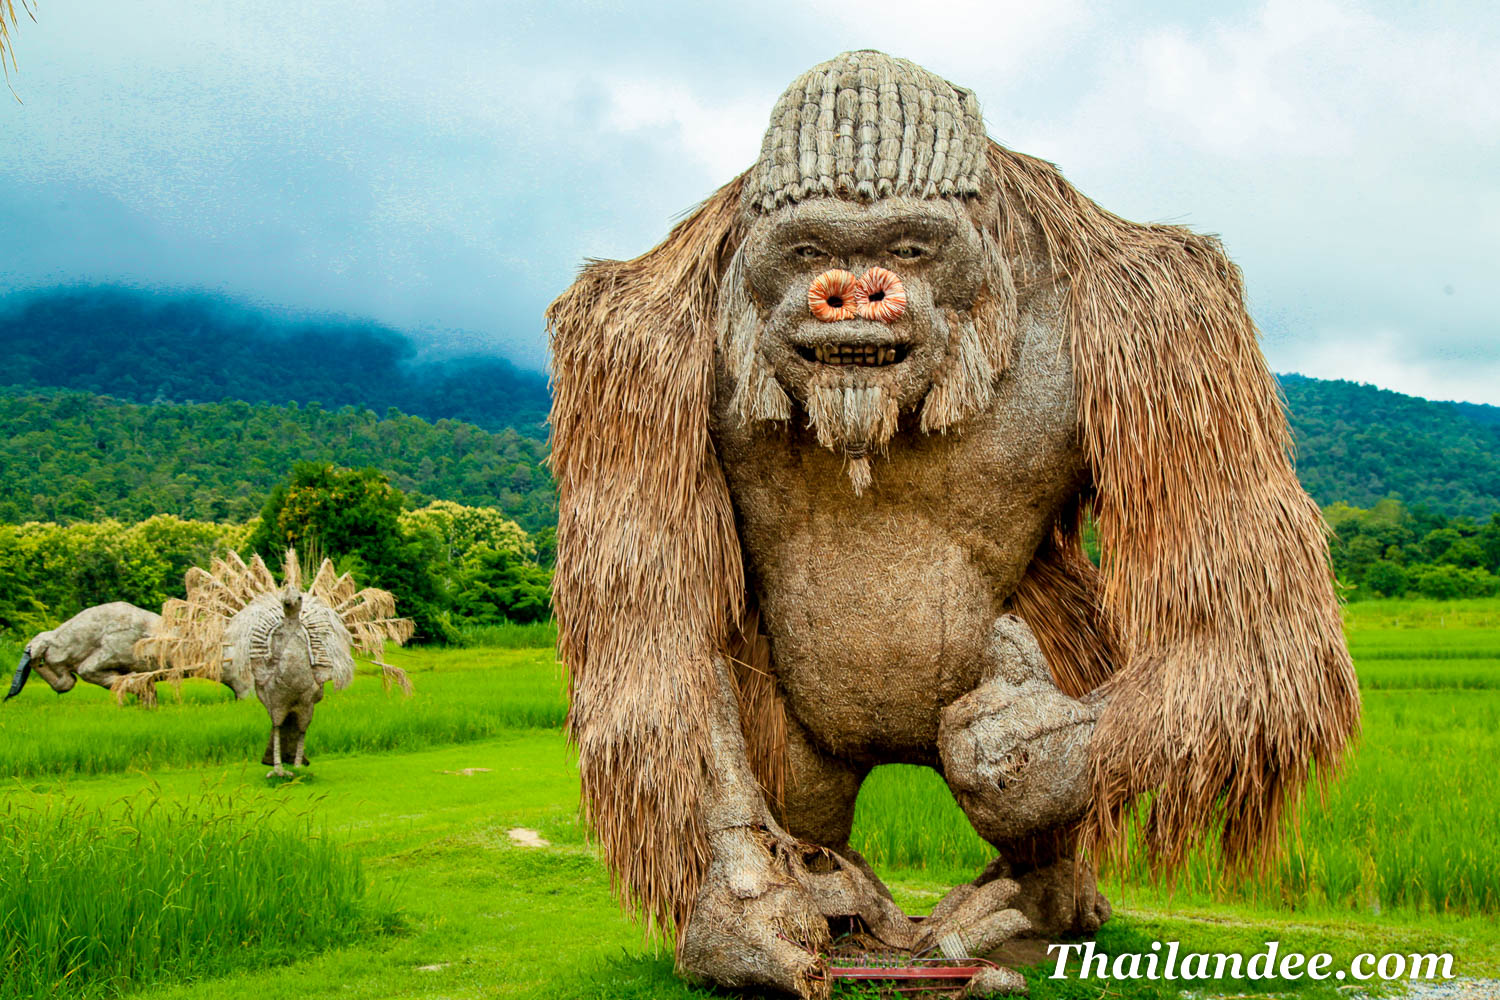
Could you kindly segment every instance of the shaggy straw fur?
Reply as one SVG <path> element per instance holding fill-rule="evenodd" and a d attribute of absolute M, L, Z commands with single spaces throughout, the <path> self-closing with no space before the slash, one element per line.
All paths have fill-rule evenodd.
<path fill-rule="evenodd" d="M 718 279 L 740 237 L 738 214 L 741 181 L 736 180 L 678 225 L 658 248 L 632 262 L 594 261 L 549 309 L 554 384 L 552 465 L 560 498 L 554 602 L 559 628 L 559 654 L 569 670 L 569 733 L 578 746 L 584 808 L 623 899 L 639 903 L 650 923 L 683 923 L 710 858 L 698 808 L 708 768 L 708 732 L 717 694 L 712 657 L 724 651 L 744 606 L 743 571 L 731 500 L 708 431 Z"/>
<path fill-rule="evenodd" d="M 119 698 L 163 680 L 177 684 L 189 676 L 216 681 L 221 678 L 230 638 L 226 633 L 237 615 L 254 602 L 269 595 L 279 611 L 280 586 L 258 553 L 247 564 L 234 552 L 212 561 L 209 571 L 194 567 L 185 575 L 186 599 L 169 599 L 163 606 L 160 630 L 135 644 L 136 656 L 158 664 L 156 670 L 128 675 L 114 688 Z M 414 634 L 412 620 L 395 617 L 395 598 L 387 591 L 371 588 L 359 589 L 349 574 L 339 575 L 326 558 L 305 590 L 330 610 L 345 631 L 352 646 L 381 665 L 383 682 L 388 688 L 394 683 L 410 694 L 411 686 L 405 672 L 381 661 L 385 641 L 403 644 Z M 283 569 L 284 583 L 303 589 L 301 564 L 294 549 L 287 550 Z M 342 670 L 341 665 L 328 658 L 329 669 Z M 309 628 L 316 647 L 318 630 Z"/>
<path fill-rule="evenodd" d="M 16 68 L 11 35 L 18 24 L 14 0 L 0 0 L 0 69 L 3 69 L 7 76 L 10 70 Z M 21 8 L 34 22 L 35 16 L 28 0 L 21 0 Z"/>
<path fill-rule="evenodd" d="M 1030 626 L 1059 688 L 1071 696 L 1081 697 L 1101 685 L 1124 658 L 1117 629 L 1100 600 L 1098 571 L 1085 555 L 1079 531 L 1080 521 L 1076 513 L 1060 521 L 1051 538 L 1040 545 L 1026 574 L 1010 599 L 1013 610 Z"/>
<path fill-rule="evenodd" d="M 1342 634 L 1321 514 L 1295 479 L 1287 424 L 1245 307 L 1240 273 L 1216 240 L 1179 227 L 1135 225 L 1102 210 L 1069 186 L 1053 165 L 991 145 L 989 161 L 1002 189 L 1002 241 L 1014 259 L 1028 245 L 1042 249 L 1049 271 L 1016 277 L 1022 282 L 1067 281 L 1070 343 L 1103 560 L 1101 605 L 1120 628 L 1126 651 L 1123 668 L 1100 689 L 1111 698 L 1092 745 L 1094 800 L 1084 827 L 1084 850 L 1125 849 L 1124 824 L 1132 803 L 1150 796 L 1141 831 L 1150 857 L 1169 869 L 1182 861 L 1203 831 L 1217 827 L 1228 860 L 1266 862 L 1275 850 L 1282 819 L 1295 809 L 1312 765 L 1324 779 L 1336 771 L 1359 716 L 1357 685 Z"/>
<path fill-rule="evenodd" d="M 1077 515 L 1059 524 L 1011 601 L 1032 627 L 1062 689 L 1077 695 L 1094 688 L 1111 696 L 1092 743 L 1092 806 L 1080 830 L 1081 847 L 1096 856 L 1124 848 L 1127 819 L 1141 802 L 1144 845 L 1156 863 L 1173 868 L 1205 832 L 1216 830 L 1231 862 L 1268 859 L 1313 767 L 1325 778 L 1335 770 L 1359 716 L 1356 683 L 1341 633 L 1320 514 L 1295 480 L 1277 389 L 1258 351 L 1237 270 L 1215 240 L 1177 227 L 1137 225 L 1107 213 L 1075 191 L 1053 166 L 989 143 L 982 197 L 969 210 L 1009 263 L 1018 301 L 1047 284 L 1065 287 L 1080 434 L 1092 481 L 1072 509 L 1094 513 L 1104 554 L 1102 573 L 1088 565 L 1079 548 Z M 571 671 L 570 732 L 579 749 L 585 807 L 622 896 L 655 921 L 685 920 L 709 858 L 698 812 L 707 772 L 706 734 L 715 688 L 711 659 L 737 635 L 743 725 L 761 783 L 775 793 L 780 715 L 773 683 L 744 650 L 745 583 L 733 510 L 709 431 L 718 292 L 744 231 L 740 204 L 779 203 L 794 180 L 779 174 L 745 194 L 745 175 L 719 190 L 652 250 L 632 262 L 594 261 L 548 311 L 554 358 L 553 461 L 561 504 L 555 601 L 562 657 Z M 771 385 L 746 384 L 741 412 L 783 420 L 787 405 Z M 745 334 L 720 330 L 731 353 Z M 976 402 L 946 403 L 959 413 Z"/>

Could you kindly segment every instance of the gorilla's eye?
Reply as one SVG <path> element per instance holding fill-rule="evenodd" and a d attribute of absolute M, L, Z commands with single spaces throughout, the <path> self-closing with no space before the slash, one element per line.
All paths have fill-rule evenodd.
<path fill-rule="evenodd" d="M 824 252 L 816 246 L 810 245 L 802 245 L 794 248 L 794 253 L 802 258 L 809 259 L 819 258 L 825 256 Z"/>
<path fill-rule="evenodd" d="M 908 245 L 905 245 L 896 247 L 891 250 L 891 254 L 896 257 L 902 259 L 914 259 L 922 255 L 924 251 L 920 247 Z"/>

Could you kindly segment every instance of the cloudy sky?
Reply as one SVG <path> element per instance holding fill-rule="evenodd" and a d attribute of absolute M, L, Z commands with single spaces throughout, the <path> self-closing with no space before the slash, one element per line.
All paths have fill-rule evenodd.
<path fill-rule="evenodd" d="M 231 0 L 37 0 L 37 20 L 16 31 L 15 101 L 0 93 L 0 291 L 75 281 L 206 288 L 277 308 L 373 317 L 452 350 L 491 349 L 538 368 L 546 358 L 539 314 L 586 256 L 629 257 L 653 245 L 675 217 L 753 161 L 770 107 L 791 78 L 844 49 L 874 47 L 915 60 L 979 93 L 991 135 L 1009 146 L 1056 161 L 1077 186 L 1111 210 L 1137 220 L 1178 222 L 1221 235 L 1243 269 L 1274 369 L 1353 379 L 1434 398 L 1500 402 L 1500 105 L 1495 84 L 1500 18 L 1488 4 L 1356 4 L 1310 0 L 1168 6 L 1055 2 L 921 3 L 548 3 Z"/>

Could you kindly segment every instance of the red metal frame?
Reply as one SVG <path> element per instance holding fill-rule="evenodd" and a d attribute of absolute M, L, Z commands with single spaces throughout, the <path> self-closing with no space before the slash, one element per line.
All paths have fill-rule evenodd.
<path fill-rule="evenodd" d="M 969 980 L 987 965 L 967 966 L 935 966 L 931 967 L 915 966 L 869 967 L 865 966 L 833 967 L 828 970 L 828 977 L 837 980 Z"/>

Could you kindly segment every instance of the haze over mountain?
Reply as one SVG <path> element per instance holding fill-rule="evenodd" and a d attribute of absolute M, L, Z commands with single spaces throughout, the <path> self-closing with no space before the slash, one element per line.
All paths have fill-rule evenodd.
<path fill-rule="evenodd" d="M 275 411 L 254 409 L 257 426 L 296 425 L 295 446 L 266 444 L 246 435 L 235 443 L 256 475 L 232 475 L 235 449 L 220 450 L 197 472 L 212 479 L 211 495 L 187 506 L 199 513 L 248 509 L 248 499 L 220 501 L 220 486 L 244 497 L 270 487 L 284 459 L 315 458 L 380 465 L 386 452 L 404 489 L 474 503 L 487 491 L 533 526 L 551 515 L 550 483 L 541 464 L 548 394 L 545 376 L 492 355 L 442 359 L 425 358 L 413 338 L 380 324 L 349 318 L 290 317 L 212 296 L 104 287 L 66 287 L 0 299 L 0 388 L 0 435 L 24 434 L 30 448 L 47 438 L 46 421 L 66 412 L 80 422 L 53 444 L 71 450 L 85 438 L 99 445 L 80 454 L 51 454 L 48 474 L 74 477 L 74 503 L 43 502 L 48 480 L 39 466 L 21 475 L 27 456 L 7 449 L 0 477 L 0 518 L 128 516 L 145 511 L 139 488 L 166 499 L 180 493 L 195 464 L 165 453 L 250 411 L 180 406 L 235 401 L 275 405 Z M 1367 385 L 1282 375 L 1296 445 L 1299 476 L 1317 502 L 1368 506 L 1385 496 L 1481 519 L 1500 509 L 1500 407 L 1423 400 Z M 115 420 L 168 435 L 155 446 L 132 439 L 131 472 L 103 470 L 122 459 L 108 452 L 108 426 Z M 434 455 L 425 465 L 410 447 L 392 448 L 394 429 L 375 431 L 394 410 L 426 419 L 400 425 Z M 284 406 L 317 402 L 326 411 L 349 406 L 374 413 L 356 420 L 308 417 Z M 145 405 L 128 409 L 75 396 L 78 392 Z M 69 390 L 73 402 L 59 411 L 56 391 Z M 464 455 L 487 456 L 461 467 Z M 515 434 L 532 443 L 518 451 Z"/>
<path fill-rule="evenodd" d="M 1 386 L 61 388 L 110 395 L 129 402 L 318 402 L 329 409 L 352 404 L 383 414 L 390 408 L 432 420 L 452 417 L 494 430 L 510 427 L 540 440 L 549 400 L 546 377 L 493 354 L 440 358 L 424 358 L 412 337 L 368 320 L 331 316 L 289 317 L 208 294 L 146 291 L 128 288 L 75 286 L 30 292 L 0 300 L 0 350 L 5 358 Z"/>

